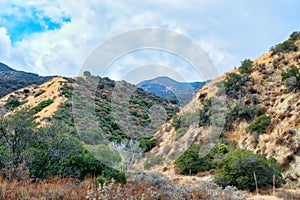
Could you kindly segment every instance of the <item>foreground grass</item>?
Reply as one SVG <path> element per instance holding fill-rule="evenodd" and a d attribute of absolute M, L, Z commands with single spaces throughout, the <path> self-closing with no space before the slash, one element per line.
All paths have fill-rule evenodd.
<path fill-rule="evenodd" d="M 56 200 L 67 200 L 100 199 L 113 199 L 117 200 L 122 199 L 142 199 L 146 200 L 151 199 L 174 199 L 178 200 L 183 199 L 218 199 L 222 200 L 237 199 L 251 199 L 254 195 L 244 192 L 238 191 L 233 187 L 222 188 L 211 182 L 200 182 L 196 185 L 186 186 L 188 185 L 183 186 L 172 182 L 161 174 L 155 173 L 148 174 L 142 173 L 130 176 L 128 184 L 123 184 L 115 183 L 113 180 L 106 184 L 96 186 L 96 180 L 94 177 L 81 182 L 70 178 L 64 179 L 57 178 L 52 180 L 32 182 L 30 179 L 20 181 L 16 180 L 10 181 L 0 179 L 0 190 L 1 192 L 0 199 L 11 200 L 23 199 Z M 281 199 L 299 199 L 299 196 L 285 191 L 275 195 Z"/>

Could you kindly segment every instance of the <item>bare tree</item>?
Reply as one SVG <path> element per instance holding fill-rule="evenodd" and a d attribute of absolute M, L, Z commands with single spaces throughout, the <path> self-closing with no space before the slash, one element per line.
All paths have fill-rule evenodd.
<path fill-rule="evenodd" d="M 142 157 L 144 150 L 145 149 L 140 148 L 139 143 L 140 142 L 131 139 L 129 140 L 123 140 L 119 143 L 113 142 L 111 142 L 109 146 L 113 149 L 117 151 L 120 155 L 121 159 L 121 161 L 117 166 L 113 166 L 123 172 L 128 172 L 132 167 L 138 160 L 138 159 Z"/>

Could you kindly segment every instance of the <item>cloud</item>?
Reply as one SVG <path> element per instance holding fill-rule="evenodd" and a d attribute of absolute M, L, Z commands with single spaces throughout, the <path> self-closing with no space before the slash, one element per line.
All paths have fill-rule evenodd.
<path fill-rule="evenodd" d="M 0 5 L 3 10 L 0 15 L 0 27 L 6 27 L 1 29 L 0 48 L 3 61 L 14 64 L 16 68 L 45 75 L 56 74 L 71 76 L 78 74 L 81 66 L 89 55 L 99 44 L 116 35 L 129 30 L 147 27 L 158 27 L 177 31 L 185 34 L 197 41 L 206 50 L 221 73 L 227 71 L 246 57 L 254 58 L 268 50 L 270 46 L 287 38 L 289 33 L 298 28 L 300 18 L 297 9 L 298 2 L 294 0 L 287 1 L 246 1 L 234 0 L 230 2 L 223 0 L 205 0 L 171 1 L 155 0 L 150 2 L 138 1 L 127 2 L 119 0 L 113 1 L 105 0 L 101 1 L 93 0 L 86 1 L 82 0 L 72 1 L 57 0 L 31 1 L 11 0 L 13 1 L 1 1 Z M 169 65 L 183 74 L 189 74 L 189 68 L 179 66 L 177 60 L 172 57 L 165 56 L 157 61 L 158 56 L 149 56 L 144 58 L 143 64 L 154 63 L 158 64 Z M 28 31 L 21 30 L 21 19 L 25 16 L 43 28 L 37 31 L 32 30 Z M 122 65 L 111 70 L 113 77 L 122 77 Z M 24 33 L 19 40 L 12 39 L 12 35 L 9 30 Z M 139 58 L 132 56 L 128 59 L 133 65 L 141 63 Z M 11 16 L 10 21 L 7 20 L 7 16 Z"/>
<path fill-rule="evenodd" d="M 8 55 L 9 56 L 11 48 L 11 41 L 9 35 L 8 36 L 7 31 L 5 27 L 0 27 L 0 59 L 7 59 Z"/>

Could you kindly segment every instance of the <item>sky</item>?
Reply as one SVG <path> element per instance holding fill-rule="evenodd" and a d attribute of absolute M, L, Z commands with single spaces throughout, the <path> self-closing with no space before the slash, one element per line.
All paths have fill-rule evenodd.
<path fill-rule="evenodd" d="M 16 69 L 46 75 L 76 76 L 80 74 L 86 61 L 94 50 L 106 41 L 126 32 L 146 28 L 159 28 L 174 31 L 189 38 L 198 44 L 205 51 L 220 75 L 240 65 L 240 61 L 246 58 L 254 59 L 267 51 L 273 46 L 285 40 L 294 31 L 300 31 L 300 1 L 296 0 L 230 0 L 192 0 L 178 1 L 155 0 L 149 1 L 127 0 L 45 0 L 41 1 L 31 0 L 0 0 L 0 61 Z M 127 80 L 135 83 L 159 75 L 168 75 L 178 80 L 197 81 L 205 78 L 192 70 L 196 67 L 178 55 L 159 49 L 141 49 L 121 55 L 107 66 L 101 76 L 108 76 L 116 81 L 132 77 Z M 121 47 L 134 41 L 130 40 L 118 43 Z"/>

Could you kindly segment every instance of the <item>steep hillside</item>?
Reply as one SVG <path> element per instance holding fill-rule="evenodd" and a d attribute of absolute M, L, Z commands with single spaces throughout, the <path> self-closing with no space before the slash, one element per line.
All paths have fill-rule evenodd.
<path fill-rule="evenodd" d="M 56 77 L 40 85 L 37 84 L 31 85 L 15 91 L 7 95 L 0 99 L 0 105 L 3 105 L 8 111 L 12 111 L 18 108 L 25 107 L 36 108 L 41 106 L 40 102 L 49 102 L 47 106 L 42 106 L 40 110 L 36 110 L 35 113 L 37 120 L 44 123 L 50 119 L 68 99 L 63 95 L 62 95 L 61 91 L 63 87 L 67 80 L 61 77 Z"/>
<path fill-rule="evenodd" d="M 292 34 L 288 40 L 271 48 L 271 51 L 254 60 L 253 62 L 248 59 L 244 60 L 240 68 L 227 73 L 205 85 L 195 96 L 191 102 L 187 105 L 169 122 L 165 123 L 155 135 L 159 142 L 157 146 L 152 149 L 149 156 L 163 157 L 165 165 L 172 163 L 177 157 L 193 143 L 201 144 L 203 148 L 202 153 L 206 154 L 216 141 L 225 142 L 234 146 L 244 148 L 263 155 L 267 157 L 273 157 L 277 160 L 283 171 L 283 175 L 287 183 L 295 186 L 300 184 L 300 109 L 300 75 L 299 71 L 300 67 L 300 33 L 297 32 Z"/>
<path fill-rule="evenodd" d="M 73 127 L 79 124 L 88 125 L 92 118 L 85 119 L 84 117 L 88 112 L 88 107 L 93 108 L 93 114 L 96 119 L 97 127 L 90 126 L 81 132 L 82 139 L 89 144 L 95 143 L 97 139 L 101 138 L 103 132 L 109 140 L 115 140 L 119 141 L 123 138 L 132 137 L 135 131 L 142 129 L 146 131 L 149 124 L 153 120 L 149 114 L 149 108 L 157 104 L 165 107 L 166 111 L 165 119 L 171 119 L 178 110 L 178 105 L 170 103 L 166 100 L 138 88 L 124 81 L 120 82 L 114 81 L 107 78 L 102 78 L 89 75 L 75 78 L 68 78 L 56 77 L 40 85 L 34 84 L 15 91 L 0 99 L 0 105 L 4 106 L 8 112 L 24 107 L 29 107 L 34 112 L 37 121 L 43 124 L 53 120 L 58 120 Z M 113 94 L 115 88 L 121 88 L 123 91 L 133 86 L 136 89 L 128 101 L 120 104 L 116 104 L 112 109 Z M 78 120 L 74 122 L 74 116 L 77 117 L 76 109 L 74 112 L 73 104 L 79 108 Z M 93 101 L 89 104 L 83 102 L 80 104 L 81 100 L 85 100 L 88 95 Z M 80 93 L 81 91 L 76 89 L 83 87 L 91 93 L 87 94 Z M 120 115 L 124 114 L 123 118 L 113 115 L 118 114 L 118 111 L 113 112 L 113 108 L 121 111 Z M 97 80 L 95 88 L 89 88 L 92 82 Z M 128 113 L 123 112 L 125 108 L 126 103 L 128 103 L 127 109 Z M 147 138 L 153 136 L 148 134 L 140 137 Z M 125 128 L 130 126 L 130 131 Z M 76 95 L 73 96 L 73 89 Z"/>
<path fill-rule="evenodd" d="M 178 82 L 168 77 L 159 77 L 152 79 L 143 81 L 137 84 L 139 87 L 146 91 L 161 97 L 167 99 L 171 102 L 179 102 L 182 106 L 187 104 L 189 102 L 199 89 L 200 89 L 207 83 L 206 81 L 202 82 Z"/>
<path fill-rule="evenodd" d="M 2 97 L 9 93 L 24 87 L 34 84 L 41 84 L 53 78 L 53 76 L 51 77 L 46 77 L 40 76 L 36 74 L 21 71 L 17 71 L 0 62 L 0 97 Z"/>

